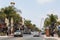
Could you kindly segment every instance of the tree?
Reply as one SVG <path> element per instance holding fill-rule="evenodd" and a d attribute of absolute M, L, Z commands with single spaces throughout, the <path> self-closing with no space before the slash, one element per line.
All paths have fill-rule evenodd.
<path fill-rule="evenodd" d="M 30 20 L 25 20 L 24 23 L 29 29 L 31 25 L 32 25 Z"/>
<path fill-rule="evenodd" d="M 41 30 L 39 28 L 35 27 L 35 31 L 39 31 L 40 33 Z"/>
<path fill-rule="evenodd" d="M 11 22 L 11 17 L 15 17 L 16 13 L 15 8 L 11 6 L 6 7 L 4 9 L 4 13 L 8 16 L 6 17 L 10 20 L 8 21 Z"/>
<path fill-rule="evenodd" d="M 25 20 L 24 24 L 26 25 L 24 26 L 28 26 L 26 27 L 32 30 L 30 31 L 39 31 L 39 30 L 34 23 L 33 25 L 30 20 Z"/>
<path fill-rule="evenodd" d="M 0 12 L 0 19 L 5 19 L 6 18 L 6 14 L 2 12 Z"/>
<path fill-rule="evenodd" d="M 49 18 L 46 18 L 44 22 L 44 27 L 46 27 L 50 25 L 50 21 Z"/>
<path fill-rule="evenodd" d="M 32 24 L 30 20 L 25 20 L 24 24 L 28 27 L 26 28 L 33 30 L 34 26 Z"/>
<path fill-rule="evenodd" d="M 45 20 L 44 25 L 45 27 L 49 27 L 49 32 L 51 36 L 54 36 L 54 29 L 56 29 L 56 25 L 58 17 L 57 16 L 57 15 L 50 14 L 52 15 L 48 15 L 48 16 Z"/>
<path fill-rule="evenodd" d="M 3 10 L 5 9 L 3 8 L 1 8 L 0 13 L 0 19 L 5 19 L 6 17 L 6 15 Z"/>
<path fill-rule="evenodd" d="M 12 17 L 14 19 L 14 23 L 22 21 L 22 19 L 20 15 L 18 14 L 17 13 L 16 8 L 13 6 L 7 6 L 9 7 L 1 8 L 1 13 L 2 11 L 5 15 L 6 13 L 6 16 L 9 20 L 10 25 L 11 23 L 11 19 Z M 5 17 L 3 14 L 2 15 Z"/>
<path fill-rule="evenodd" d="M 13 16 L 14 22 L 15 23 L 22 22 L 22 17 L 18 14 L 16 14 L 14 18 Z"/>
<path fill-rule="evenodd" d="M 46 15 L 49 16 L 45 19 L 44 23 L 44 27 L 46 27 L 52 24 L 53 22 L 54 24 L 57 23 L 58 16 L 56 15 L 50 14 L 52 15 Z"/>

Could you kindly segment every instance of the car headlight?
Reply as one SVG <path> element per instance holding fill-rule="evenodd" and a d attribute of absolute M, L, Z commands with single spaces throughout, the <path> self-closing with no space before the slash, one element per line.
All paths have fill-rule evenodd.
<path fill-rule="evenodd" d="M 15 32 L 14 34 L 16 34 Z"/>
<path fill-rule="evenodd" d="M 19 34 L 21 34 L 20 32 Z"/>

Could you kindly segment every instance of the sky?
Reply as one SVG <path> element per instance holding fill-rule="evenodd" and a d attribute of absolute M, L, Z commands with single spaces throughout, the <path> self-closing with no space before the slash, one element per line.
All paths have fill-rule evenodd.
<path fill-rule="evenodd" d="M 22 11 L 22 14 L 21 14 L 23 18 L 28 19 L 30 19 L 34 25 L 35 23 L 39 29 L 43 28 L 44 21 L 47 16 L 47 14 L 53 14 L 51 13 L 58 15 L 59 19 L 60 17 L 60 13 L 59 15 L 60 11 L 60 0 L 0 0 L 0 8 L 5 7 L 10 5 L 10 2 L 14 1 L 15 3 L 15 5 L 14 6 L 18 9 Z"/>

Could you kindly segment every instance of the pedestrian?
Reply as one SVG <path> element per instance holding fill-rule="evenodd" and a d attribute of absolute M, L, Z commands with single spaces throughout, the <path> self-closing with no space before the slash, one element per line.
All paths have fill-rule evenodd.
<path fill-rule="evenodd" d="M 41 36 L 40 30 L 39 32 L 39 36 Z"/>

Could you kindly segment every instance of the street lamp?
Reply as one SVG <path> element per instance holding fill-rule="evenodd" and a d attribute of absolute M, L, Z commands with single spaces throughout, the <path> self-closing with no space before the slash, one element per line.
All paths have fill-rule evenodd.
<path fill-rule="evenodd" d="M 9 3 L 13 6 L 15 5 L 15 2 L 13 2 Z"/>

